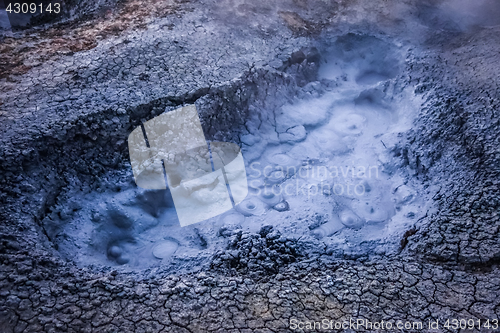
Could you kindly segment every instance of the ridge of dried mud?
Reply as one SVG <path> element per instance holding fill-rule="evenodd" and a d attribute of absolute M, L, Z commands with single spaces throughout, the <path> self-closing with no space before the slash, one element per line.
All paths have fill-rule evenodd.
<path fill-rule="evenodd" d="M 428 31 L 428 41 L 419 41 L 407 65 L 411 70 L 407 83 L 426 98 L 414 127 L 394 152 L 406 169 L 430 188 L 438 209 L 402 236 L 402 253 L 392 257 L 363 258 L 335 257 L 323 252 L 313 257 L 294 255 L 293 243 L 280 244 L 273 233 L 249 234 L 244 238 L 253 240 L 234 244 L 243 253 L 258 252 L 258 258 L 245 258 L 254 265 L 251 272 L 231 268 L 230 257 L 216 257 L 210 270 L 193 273 L 146 272 L 139 275 L 79 268 L 61 259 L 38 223 L 67 185 L 87 191 L 112 185 L 104 180 L 93 187 L 88 185 L 109 171 L 126 167 L 126 134 L 139 123 L 170 107 L 201 100 L 203 124 L 231 113 L 231 99 L 245 111 L 248 101 L 260 96 L 256 86 L 281 87 L 292 90 L 314 73 L 314 49 L 322 39 L 352 30 L 393 38 L 387 32 L 402 22 L 380 18 L 390 15 L 386 6 L 369 16 L 370 7 L 356 8 L 356 3 L 339 2 L 334 21 L 314 14 L 322 11 L 321 3 L 293 2 L 261 8 L 250 3 L 228 6 L 227 2 L 179 5 L 180 18 L 172 14 L 149 21 L 133 18 L 122 24 L 147 24 L 143 31 L 124 30 L 93 44 L 98 31 L 112 31 L 112 20 L 90 31 L 82 22 L 84 38 L 64 36 L 60 49 L 49 28 L 33 41 L 53 45 L 34 65 L 27 64 L 33 55 L 28 50 L 21 62 L 2 68 L 0 119 L 2 126 L 0 161 L 1 176 L 0 277 L 0 328 L 1 332 L 260 332 L 288 332 L 289 319 L 309 320 L 363 318 L 373 320 L 484 319 L 495 319 L 500 315 L 499 234 L 500 133 L 498 66 L 500 39 L 499 28 L 486 28 L 471 32 Z M 2 44 L 2 61 L 10 62 L 11 52 L 18 50 L 31 38 L 27 35 L 19 40 L 5 38 Z M 237 20 L 250 15 L 255 24 L 245 31 Z M 100 160 L 89 160 L 84 153 L 100 148 Z M 223 127 L 212 134 L 223 139 L 231 139 Z M 276 268 L 276 257 L 286 264 Z M 61 158 L 80 155 L 78 161 Z M 120 155 L 106 147 L 119 147 Z M 372 27 L 372 22 L 380 22 L 378 30 Z"/>

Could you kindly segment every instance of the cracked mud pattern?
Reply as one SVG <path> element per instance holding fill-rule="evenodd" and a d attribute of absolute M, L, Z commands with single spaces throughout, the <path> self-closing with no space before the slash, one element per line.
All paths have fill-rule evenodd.
<path fill-rule="evenodd" d="M 67 53 L 48 52 L 42 62 L 26 55 L 24 64 L 3 69 L 0 93 L 1 150 L 0 155 L 0 201 L 0 332 L 288 332 L 291 319 L 306 321 L 365 319 L 372 321 L 420 321 L 453 319 L 497 319 L 500 314 L 499 230 L 500 164 L 499 70 L 500 30 L 497 26 L 476 27 L 470 30 L 451 27 L 449 21 L 424 20 L 421 16 L 438 2 L 406 2 L 376 1 L 364 6 L 355 1 L 339 1 L 333 10 L 322 1 L 284 1 L 258 6 L 245 0 L 178 4 L 176 11 L 141 19 L 144 30 L 126 29 L 98 40 L 96 47 L 77 48 Z M 215 253 L 209 265 L 196 272 L 149 270 L 130 274 L 110 269 L 80 268 L 62 259 L 40 223 L 63 198 L 71 197 L 71 191 L 86 192 L 114 189 L 128 182 L 126 136 L 136 126 L 169 108 L 197 101 L 207 137 L 234 142 L 229 124 L 243 125 L 251 104 L 269 95 L 287 95 L 313 81 L 318 60 L 313 50 L 330 39 L 353 31 L 415 46 L 406 62 L 407 83 L 425 100 L 412 130 L 405 133 L 393 152 L 404 170 L 427 187 L 437 208 L 400 236 L 401 252 L 391 255 L 357 256 L 321 249 L 310 253 L 297 239 L 291 239 L 267 226 L 257 232 L 228 233 L 226 250 Z M 58 40 L 42 31 L 31 34 L 20 32 L 3 38 L 2 52 L 12 47 L 25 55 L 32 51 L 17 49 L 40 34 L 40 39 L 57 46 Z M 92 25 L 80 28 L 91 34 Z"/>

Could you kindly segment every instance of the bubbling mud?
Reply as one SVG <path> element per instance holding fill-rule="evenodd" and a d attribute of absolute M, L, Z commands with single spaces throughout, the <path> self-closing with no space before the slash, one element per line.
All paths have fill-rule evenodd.
<path fill-rule="evenodd" d="M 393 236 L 400 233 L 426 213 L 426 202 L 419 183 L 400 170 L 401 162 L 394 155 L 393 150 L 400 140 L 400 135 L 409 129 L 421 103 L 401 79 L 407 48 L 374 37 L 349 34 L 338 38 L 323 50 L 317 80 L 306 85 L 294 96 L 277 108 L 256 107 L 244 129 L 236 128 L 246 166 L 249 193 L 245 200 L 226 213 L 197 224 L 180 227 L 173 201 L 168 190 L 145 190 L 132 186 L 119 192 L 93 193 L 82 199 L 82 208 L 71 221 L 64 224 L 63 231 L 54 237 L 60 252 L 82 265 L 96 264 L 141 269 L 157 265 L 187 266 L 208 261 L 211 255 L 225 246 L 227 238 L 239 230 L 258 231 L 262 226 L 271 225 L 287 236 L 299 238 L 313 247 L 333 246 L 341 251 L 367 253 L 390 253 L 398 250 L 399 243 Z"/>

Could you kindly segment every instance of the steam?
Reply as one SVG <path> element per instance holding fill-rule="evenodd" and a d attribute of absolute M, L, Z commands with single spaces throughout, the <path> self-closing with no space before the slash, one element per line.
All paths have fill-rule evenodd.
<path fill-rule="evenodd" d="M 476 27 L 492 27 L 500 24 L 500 1 L 496 0 L 448 0 L 444 1 L 429 1 L 422 4 L 416 4 L 420 11 L 419 14 L 420 19 L 427 25 L 433 28 L 446 30 L 459 31 L 466 31 Z"/>

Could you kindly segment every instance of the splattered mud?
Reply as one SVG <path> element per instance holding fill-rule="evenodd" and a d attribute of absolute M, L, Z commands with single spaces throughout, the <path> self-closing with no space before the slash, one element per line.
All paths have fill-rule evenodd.
<path fill-rule="evenodd" d="M 334 3 L 313 0 L 260 3 L 241 1 L 180 2 L 155 15 L 159 3 L 151 2 L 133 17 L 134 10 L 117 10 L 106 22 L 107 1 L 89 5 L 88 12 L 96 10 L 103 15 L 67 17 L 63 23 L 79 25 L 72 36 L 55 23 L 17 32 L 2 31 L 2 73 L 0 89 L 1 152 L 0 331 L 113 332 L 288 332 L 291 319 L 308 320 L 366 318 L 370 320 L 445 321 L 450 318 L 493 320 L 500 315 L 498 268 L 499 253 L 499 111 L 498 60 L 500 40 L 497 2 L 489 1 L 341 1 Z M 126 141 L 131 130 L 162 113 L 193 102 L 197 107 L 207 140 L 238 143 L 244 154 L 250 190 L 247 200 L 232 210 L 211 220 L 180 228 L 169 192 L 139 190 L 133 182 Z"/>

